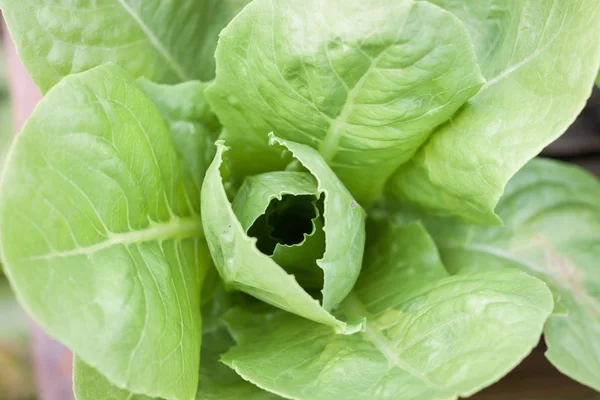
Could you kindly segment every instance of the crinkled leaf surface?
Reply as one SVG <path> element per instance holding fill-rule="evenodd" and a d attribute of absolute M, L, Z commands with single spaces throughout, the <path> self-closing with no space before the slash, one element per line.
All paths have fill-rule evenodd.
<path fill-rule="evenodd" d="M 217 77 L 214 85 L 208 89 L 207 96 L 226 128 L 224 139 L 232 145 L 232 158 L 240 167 L 232 172 L 248 173 L 282 163 L 279 152 L 268 153 L 267 134 L 273 130 L 279 137 L 315 147 L 359 202 L 367 203 L 379 196 L 386 180 L 398 166 L 410 159 L 436 126 L 449 119 L 462 104 L 479 90 L 484 81 L 479 69 L 469 36 L 462 23 L 450 13 L 426 2 L 407 0 L 311 0 L 305 1 L 255 0 L 222 32 L 217 50 Z M 253 162 L 259 156 L 262 163 Z"/>
<path fill-rule="evenodd" d="M 132 0 L 0 0 L 0 6 L 21 59 L 37 84 L 44 93 L 66 75 L 83 71 L 108 62 L 115 62 L 135 77 L 143 76 L 157 82 L 174 83 L 197 79 L 208 80 L 214 77 L 215 62 L 214 53 L 219 33 L 233 17 L 248 1 L 242 0 L 184 0 L 162 1 Z"/>
<path fill-rule="evenodd" d="M 464 21 L 472 35 L 484 75 L 488 81 L 451 120 L 439 128 L 411 162 L 407 164 L 392 178 L 391 193 L 442 214 L 458 215 L 475 222 L 498 223 L 499 219 L 493 211 L 508 181 L 524 164 L 565 131 L 582 109 L 590 94 L 600 61 L 600 46 L 596 45 L 600 33 L 600 2 L 583 0 L 565 1 L 546 0 L 534 1 L 494 0 L 490 2 L 447 0 L 431 0 L 451 11 Z"/>
<path fill-rule="evenodd" d="M 323 326 L 279 311 L 258 323 L 249 324 L 257 315 L 246 316 L 241 308 L 227 315 L 228 323 L 238 344 L 224 356 L 223 360 L 246 379 L 277 394 L 294 399 L 320 400 L 341 399 L 456 399 L 459 395 L 467 396 L 496 381 L 521 361 L 537 343 L 544 323 L 552 308 L 552 295 L 543 282 L 515 269 L 468 273 L 450 277 L 441 263 L 435 245 L 420 225 L 413 224 L 406 227 L 380 226 L 378 239 L 367 252 L 365 267 L 356 287 L 341 308 L 348 317 L 366 318 L 365 331 L 349 335 L 336 335 Z"/>
<path fill-rule="evenodd" d="M 66 78 L 48 93 L 33 113 L 13 146 L 3 174 L 0 189 L 0 240 L 3 264 L 20 301 L 45 329 L 118 386 L 142 394 L 170 399 L 190 399 L 195 393 L 198 371 L 200 344 L 200 286 L 210 258 L 202 234 L 199 197 L 191 197 L 187 190 L 195 185 L 191 174 L 184 172 L 175 146 L 158 110 L 121 68 L 113 66 L 104 66 Z"/>
<path fill-rule="evenodd" d="M 260 252 L 256 246 L 256 239 L 249 237 L 246 230 L 256 216 L 254 200 L 263 199 L 257 210 L 266 209 L 268 203 L 264 199 L 269 198 L 269 194 L 248 200 L 250 210 L 247 217 L 243 211 L 238 211 L 243 224 L 238 218 L 225 192 L 222 173 L 223 153 L 227 148 L 219 143 L 216 157 L 211 166 L 203 185 L 202 194 L 203 221 L 208 244 L 216 266 L 227 286 L 243 291 L 266 302 L 301 316 L 342 329 L 344 325 L 326 311 L 340 302 L 351 289 L 360 270 L 365 237 L 364 226 L 365 214 L 363 209 L 357 204 L 314 149 L 294 143 L 279 141 L 293 151 L 294 155 L 311 173 L 316 180 L 318 191 L 325 194 L 325 220 L 330 221 L 329 228 L 325 227 L 326 235 L 342 231 L 327 248 L 322 260 L 317 261 L 325 273 L 325 285 L 323 289 L 324 307 L 306 293 L 293 277 L 288 274 L 267 255 Z M 285 183 L 293 194 L 301 194 L 314 189 L 315 182 L 308 183 L 305 178 L 294 178 L 293 182 Z M 293 188 L 298 182 L 298 189 Z"/>
<path fill-rule="evenodd" d="M 547 356 L 556 367 L 571 377 L 600 391 L 600 276 L 598 268 L 600 253 L 600 181 L 579 168 L 545 160 L 535 160 L 530 163 L 511 180 L 496 210 L 506 225 L 502 228 L 489 228 L 465 224 L 451 219 L 424 219 L 426 225 L 436 240 L 447 268 L 453 272 L 473 271 L 507 267 L 520 268 L 544 280 L 554 293 L 557 305 L 545 328 L 545 335 L 548 348 Z"/>

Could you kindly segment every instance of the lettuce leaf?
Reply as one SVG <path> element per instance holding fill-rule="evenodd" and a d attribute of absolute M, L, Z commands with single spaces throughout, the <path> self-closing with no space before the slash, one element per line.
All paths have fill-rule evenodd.
<path fill-rule="evenodd" d="M 232 346 L 233 342 L 224 327 L 213 331 L 205 332 L 202 339 L 202 360 L 200 366 L 199 385 L 195 400 L 275 400 L 281 398 L 273 394 L 265 391 L 245 381 L 232 370 L 219 361 L 219 356 Z M 161 400 L 157 398 L 133 394 L 127 390 L 118 388 L 95 370 L 84 363 L 79 358 L 75 357 L 74 364 L 74 389 L 77 400 Z"/>
<path fill-rule="evenodd" d="M 233 175 L 253 174 L 262 168 L 273 169 L 285 162 L 278 152 L 268 151 L 267 134 L 273 130 L 278 136 L 315 147 L 359 202 L 368 205 L 381 196 L 381 189 L 393 173 L 388 191 L 398 198 L 407 199 L 441 215 L 457 215 L 477 223 L 498 224 L 500 220 L 493 211 L 506 184 L 513 174 L 565 130 L 584 106 L 600 63 L 600 49 L 594 42 L 600 35 L 600 7 L 593 2 L 571 1 L 512 2 L 497 0 L 490 3 L 435 0 L 430 2 L 396 1 L 333 1 L 324 6 L 317 0 L 296 3 L 273 0 L 255 0 L 224 30 L 217 48 L 217 78 L 206 94 L 227 129 L 222 137 L 232 145 Z M 262 163 L 251 162 L 260 156 Z"/>
<path fill-rule="evenodd" d="M 109 62 L 118 64 L 136 78 L 142 76 L 160 83 L 177 83 L 196 79 L 209 80 L 213 78 L 215 68 L 214 53 L 219 33 L 243 6 L 247 4 L 248 0 L 210 0 L 196 1 L 178 0 L 163 2 L 136 0 L 80 0 L 76 2 L 60 0 L 0 0 L 0 7 L 20 57 L 38 87 L 45 93 L 65 76 L 84 71 Z"/>
<path fill-rule="evenodd" d="M 578 170 L 547 161 L 535 161 L 511 179 L 523 165 L 566 129 L 583 106 L 600 68 L 600 5 L 599 1 L 437 0 L 166 0 L 0 0 L 0 4 L 22 60 L 45 95 L 11 149 L 0 177 L 0 259 L 19 300 L 43 328 L 75 352 L 75 390 L 78 400 L 305 399 L 453 399 L 469 396 L 501 378 L 525 357 L 545 332 L 550 362 L 575 379 L 600 391 L 600 281 L 594 268 L 600 241 L 599 181 Z"/>
<path fill-rule="evenodd" d="M 210 260 L 203 233 L 200 212 L 199 182 L 195 179 L 198 163 L 185 164 L 185 150 L 177 147 L 182 141 L 173 141 L 160 112 L 121 68 L 110 64 L 67 77 L 47 94 L 28 121 L 12 147 L 0 184 L 0 240 L 3 265 L 19 300 L 45 329 L 117 385 L 137 393 L 169 399 L 188 399 L 194 395 L 197 384 L 201 333 L 200 306 L 201 283 Z M 190 142 L 204 143 L 203 130 L 190 131 Z M 172 130 L 175 137 L 184 131 Z"/>
<path fill-rule="evenodd" d="M 600 181 L 580 168 L 549 160 L 533 160 L 511 180 L 498 206 L 498 213 L 505 223 L 504 227 L 485 227 L 467 224 L 455 219 L 437 219 L 418 214 L 436 240 L 445 264 L 450 272 L 459 274 L 508 268 L 519 268 L 545 281 L 554 294 L 556 305 L 553 313 L 546 323 L 544 331 L 548 349 L 546 356 L 560 370 L 574 379 L 600 391 L 600 314 L 600 276 L 597 268 L 600 249 Z M 396 219 L 412 220 L 415 216 L 402 207 Z M 381 217 L 386 220 L 392 217 L 385 212 Z"/>
<path fill-rule="evenodd" d="M 216 116 L 210 108 L 204 94 L 207 84 L 199 81 L 190 81 L 175 85 L 156 84 L 144 78 L 139 78 L 136 83 L 148 98 L 152 100 L 160 112 L 177 150 L 182 172 L 191 175 L 183 180 L 187 183 L 192 181 L 195 185 L 185 188 L 192 198 L 198 199 L 205 172 L 212 161 L 216 151 L 214 143 L 221 131 L 221 126 Z"/>
<path fill-rule="evenodd" d="M 231 369 L 220 361 L 220 357 L 233 346 L 234 342 L 224 325 L 223 314 L 229 310 L 240 298 L 238 294 L 225 292 L 219 283 L 209 291 L 213 283 L 206 279 L 203 288 L 203 304 L 202 308 L 203 330 L 198 389 L 195 398 L 197 400 L 273 400 L 281 398 L 265 391 L 244 380 Z M 77 400 L 162 400 L 160 399 L 136 394 L 118 387 L 97 371 L 87 365 L 75 355 L 74 362 L 74 391 Z M 208 271 L 214 271 L 213 267 Z"/>
<path fill-rule="evenodd" d="M 366 319 L 364 331 L 350 335 L 336 335 L 324 326 L 278 311 L 260 317 L 239 307 L 225 317 L 237 343 L 222 359 L 245 379 L 276 394 L 292 399 L 329 400 L 333 398 L 356 399 L 374 398 L 431 399 L 455 399 L 459 396 L 468 396 L 497 380 L 513 368 L 538 342 L 544 322 L 552 309 L 552 295 L 544 283 L 518 270 L 494 270 L 449 276 L 441 262 L 433 241 L 420 225 L 396 226 L 385 223 L 377 227 L 378 237 L 367 250 L 366 264 L 355 289 L 343 303 L 341 310 L 348 317 Z"/>
<path fill-rule="evenodd" d="M 275 184 L 272 177 L 268 184 L 263 182 L 260 190 L 252 190 L 252 186 L 244 186 L 236 203 L 237 215 L 227 196 L 223 180 L 228 178 L 223 175 L 223 153 L 228 150 L 220 141 L 215 159 L 209 169 L 202 190 L 203 221 L 208 245 L 219 274 L 228 288 L 240 290 L 277 307 L 318 322 L 333 326 L 340 330 L 346 329 L 346 325 L 327 312 L 340 303 L 352 288 L 359 274 L 365 238 L 364 226 L 365 216 L 364 210 L 357 204 L 315 150 L 310 147 L 273 138 L 273 142 L 286 146 L 300 163 L 310 172 L 310 176 L 294 174 L 278 175 Z M 280 198 L 285 193 L 293 195 L 312 194 L 316 196 L 324 195 L 325 245 L 324 257 L 316 262 L 324 272 L 324 285 L 322 289 L 322 306 L 301 287 L 293 276 L 289 274 L 270 257 L 257 248 L 257 238 L 251 238 L 248 233 L 252 224 L 267 207 L 271 199 Z M 252 177 L 251 182 L 259 178 Z"/>
<path fill-rule="evenodd" d="M 478 59 L 487 82 L 476 95 L 472 97 L 462 109 L 436 131 L 413 159 L 399 170 L 392 179 L 389 192 L 402 199 L 407 199 L 441 215 L 458 215 L 473 222 L 497 224 L 500 220 L 493 211 L 509 179 L 528 161 L 563 133 L 581 111 L 590 95 L 600 62 L 600 46 L 596 45 L 600 33 L 600 4 L 583 0 L 567 1 L 517 1 L 495 0 L 488 2 L 468 2 L 453 0 L 431 0 L 451 11 L 464 21 L 469 30 L 478 54 Z"/>
<path fill-rule="evenodd" d="M 428 3 L 409 0 L 336 0 L 325 3 L 319 0 L 298 1 L 254 0 L 222 32 L 216 53 L 218 77 L 206 94 L 226 129 L 223 138 L 232 148 L 233 173 L 244 175 L 275 169 L 285 163 L 278 152 L 269 148 L 267 135 L 272 131 L 279 137 L 315 147 L 360 204 L 367 204 L 380 196 L 385 182 L 397 167 L 410 159 L 437 126 L 451 117 L 484 83 L 469 36 L 462 23 L 450 13 Z M 260 156 L 261 163 L 252 162 Z"/>

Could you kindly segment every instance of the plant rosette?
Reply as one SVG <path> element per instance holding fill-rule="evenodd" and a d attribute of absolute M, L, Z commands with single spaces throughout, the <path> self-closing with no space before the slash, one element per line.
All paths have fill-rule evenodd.
<path fill-rule="evenodd" d="M 0 249 L 5 272 L 20 302 L 44 329 L 74 352 L 74 391 L 78 400 L 306 399 L 447 400 L 470 396 L 507 375 L 545 336 L 548 359 L 564 374 L 600 392 L 600 276 L 595 265 L 600 249 L 600 182 L 585 172 L 569 165 L 532 158 L 565 131 L 585 105 L 600 66 L 600 3 L 593 1 L 465 2 L 450 0 L 261 0 L 193 1 L 81 0 L 0 0 L 3 14 L 22 61 L 45 96 L 26 123 L 8 153 L 0 182 Z"/>

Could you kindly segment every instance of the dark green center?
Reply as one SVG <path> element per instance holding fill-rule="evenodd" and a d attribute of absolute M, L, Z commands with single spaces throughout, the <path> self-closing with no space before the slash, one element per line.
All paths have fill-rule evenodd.
<path fill-rule="evenodd" d="M 284 195 L 281 200 L 275 199 L 271 201 L 265 213 L 258 218 L 249 230 L 249 235 L 258 238 L 257 246 L 260 251 L 268 255 L 272 255 L 277 244 L 290 246 L 302 243 L 307 235 L 313 232 L 313 219 L 317 217 L 317 210 L 315 204 L 316 198 L 311 195 L 294 196 L 292 195 Z"/>

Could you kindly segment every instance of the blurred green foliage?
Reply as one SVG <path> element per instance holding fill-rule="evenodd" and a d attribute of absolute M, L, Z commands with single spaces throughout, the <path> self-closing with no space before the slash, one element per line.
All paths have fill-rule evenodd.
<path fill-rule="evenodd" d="M 9 102 L 9 95 L 7 77 L 7 71 L 4 50 L 0 45 L 0 165 L 2 165 L 12 137 L 12 123 Z"/>
<path fill-rule="evenodd" d="M 18 304 L 7 281 L 2 273 L 2 269 L 0 264 L 0 400 L 30 400 L 35 398 L 35 394 L 29 350 L 28 335 L 28 324 L 26 315 Z M 12 139 L 12 124 L 7 76 L 7 69 L 5 59 L 4 49 L 0 44 L 0 170 Z"/>

